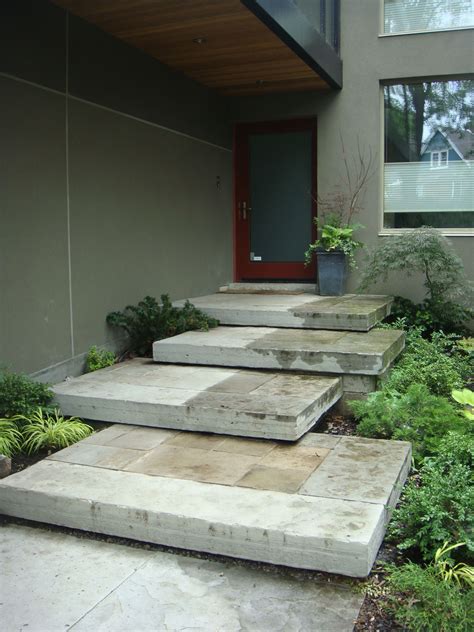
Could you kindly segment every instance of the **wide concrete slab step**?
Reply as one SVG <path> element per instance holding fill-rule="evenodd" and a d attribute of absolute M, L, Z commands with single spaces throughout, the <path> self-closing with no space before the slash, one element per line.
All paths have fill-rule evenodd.
<path fill-rule="evenodd" d="M 410 465 L 410 443 L 372 440 L 310 433 L 296 444 L 284 446 L 273 441 L 235 438 L 115 425 L 26 469 L 0 481 L 0 513 L 17 517 L 170 546 L 301 568 L 312 569 L 358 577 L 366 576 L 370 571 L 385 531 L 390 509 L 396 502 Z"/>
<path fill-rule="evenodd" d="M 338 401 L 342 394 L 341 379 L 332 377 L 305 376 L 198 366 L 162 365 L 147 359 L 135 359 L 63 382 L 54 387 L 56 401 L 64 414 L 102 421 L 132 423 L 149 426 L 295 441 L 308 431 L 328 409 Z"/>
<path fill-rule="evenodd" d="M 207 296 L 197 297 L 189 299 L 194 305 L 209 315 L 217 319 L 224 325 L 256 326 L 361 331 L 367 331 L 389 314 L 393 298 L 388 296 L 364 295 L 347 295 L 339 297 L 323 297 L 308 293 L 288 292 L 280 293 L 266 289 L 259 292 L 244 293 L 240 292 L 221 292 Z M 176 301 L 177 306 L 183 305 L 185 301 Z"/>
<path fill-rule="evenodd" d="M 229 327 L 221 326 L 206 332 L 192 331 L 170 338 L 155 342 L 153 346 L 153 357 L 155 361 L 160 362 L 242 367 L 264 369 L 281 369 L 319 373 L 328 373 L 356 375 L 381 375 L 388 368 L 404 347 L 404 332 L 395 330 L 374 329 L 366 333 L 319 330 L 249 327 Z"/>
<path fill-rule="evenodd" d="M 233 282 L 219 288 L 219 292 L 247 294 L 299 294 L 308 293 L 313 295 L 317 293 L 317 286 L 313 283 L 283 283 L 261 282 Z"/>

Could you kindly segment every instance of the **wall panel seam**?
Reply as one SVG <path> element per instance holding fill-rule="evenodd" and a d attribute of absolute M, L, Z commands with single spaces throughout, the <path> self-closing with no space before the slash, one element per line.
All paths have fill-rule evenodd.
<path fill-rule="evenodd" d="M 111 108 L 67 93 L 67 98 L 113 113 L 155 128 L 201 143 L 226 152 L 232 153 L 232 148 L 223 146 L 169 127 Z M 66 96 L 66 93 L 16 76 L 8 73 L 0 72 L 0 77 L 2 77 L 16 81 L 62 96 Z"/>
<path fill-rule="evenodd" d="M 65 142 L 66 174 L 66 207 L 67 229 L 68 274 L 69 294 L 70 327 L 71 353 L 73 358 L 75 354 L 74 331 L 73 295 L 72 286 L 72 266 L 71 243 L 71 225 L 70 202 L 70 188 L 69 165 L 69 100 L 68 96 L 69 92 L 69 14 L 66 12 L 66 44 L 65 75 Z"/>

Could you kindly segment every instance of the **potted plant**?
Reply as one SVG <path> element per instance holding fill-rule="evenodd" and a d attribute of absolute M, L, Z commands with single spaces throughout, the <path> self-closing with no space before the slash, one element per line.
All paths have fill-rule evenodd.
<path fill-rule="evenodd" d="M 305 254 L 305 264 L 309 265 L 315 255 L 317 263 L 317 282 L 319 294 L 326 296 L 339 296 L 345 293 L 348 269 L 356 267 L 354 254 L 357 249 L 363 247 L 363 243 L 354 238 L 354 233 L 364 226 L 353 222 L 354 217 L 362 208 L 361 203 L 367 183 L 373 174 L 374 159 L 369 147 L 368 153 L 362 151 L 359 142 L 357 142 L 357 153 L 354 159 L 350 162 L 347 157 L 343 141 L 341 137 L 343 163 L 345 168 L 341 183 L 334 188 L 329 194 L 316 199 L 319 217 L 313 218 L 318 232 L 318 238 L 310 244 Z"/>
<path fill-rule="evenodd" d="M 314 255 L 316 255 L 317 265 L 318 286 L 319 294 L 325 296 L 337 296 L 345 294 L 348 267 L 356 267 L 354 255 L 355 250 L 363 246 L 362 242 L 354 239 L 353 234 L 361 225 L 357 224 L 352 226 L 342 224 L 339 217 L 329 214 L 321 225 L 317 217 L 314 220 L 320 235 L 318 239 L 310 245 L 305 253 L 305 261 L 306 265 L 310 264 Z"/>

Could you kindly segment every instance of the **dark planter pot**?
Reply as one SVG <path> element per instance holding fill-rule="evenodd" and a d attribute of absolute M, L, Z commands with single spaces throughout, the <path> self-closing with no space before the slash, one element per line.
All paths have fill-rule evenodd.
<path fill-rule="evenodd" d="M 341 251 L 331 251 L 317 250 L 316 254 L 317 262 L 317 270 L 319 294 L 323 296 L 339 296 L 345 294 L 347 274 L 347 259 L 345 254 Z"/>

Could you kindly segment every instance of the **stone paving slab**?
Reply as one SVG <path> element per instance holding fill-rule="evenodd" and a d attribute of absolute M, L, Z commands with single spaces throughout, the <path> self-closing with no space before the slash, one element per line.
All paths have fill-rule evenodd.
<path fill-rule="evenodd" d="M 63 382 L 54 387 L 55 399 L 64 414 L 95 420 L 126 423 L 168 428 L 212 432 L 249 437 L 259 437 L 294 441 L 309 430 L 318 420 L 342 395 L 341 379 L 333 377 L 290 375 L 220 368 L 161 365 L 146 359 L 135 359 Z"/>
<path fill-rule="evenodd" d="M 158 551 L 148 551 L 117 544 L 97 541 L 42 529 L 10 524 L 0 527 L 0 566 L 3 572 L 0 587 L 0 618 L 4 632 L 62 632 L 67 629 L 77 632 L 110 632 L 155 631 L 182 632 L 192 629 L 196 632 L 351 632 L 364 596 L 336 578 L 329 583 L 304 574 L 292 575 L 276 570 L 255 568 L 251 565 L 238 565 L 234 562 L 199 559 Z"/>
<path fill-rule="evenodd" d="M 320 373 L 381 376 L 404 348 L 404 332 L 395 330 L 374 329 L 365 333 L 353 332 L 255 327 L 232 327 L 220 326 L 207 332 L 197 331 L 187 332 L 174 337 L 155 342 L 153 346 L 153 359 L 158 362 L 210 365 L 228 367 L 247 367 L 251 369 L 279 369 Z"/>
<path fill-rule="evenodd" d="M 358 295 L 352 294 L 336 297 L 326 297 L 305 293 L 276 293 L 266 288 L 259 293 L 224 292 L 188 299 L 197 307 L 209 315 L 219 320 L 222 325 L 257 326 L 362 331 L 368 331 L 389 314 L 394 297 L 377 295 Z M 175 305 L 182 306 L 185 301 L 176 301 Z"/>
<path fill-rule="evenodd" d="M 163 441 L 150 440 L 149 449 L 136 450 L 132 426 L 122 426 L 123 434 L 111 433 L 105 439 L 98 435 L 59 452 L 31 467 L 0 481 L 0 513 L 28 519 L 167 545 L 271 563 L 361 577 L 369 573 L 383 537 L 390 508 L 395 503 L 408 471 L 410 444 L 383 440 L 381 448 L 375 440 L 313 434 L 292 445 L 254 439 L 245 440 L 155 429 L 153 433 Z M 202 440 L 189 447 L 185 436 Z M 128 435 L 134 448 L 126 448 Z M 350 472 L 357 481 L 354 485 L 350 480 Z M 333 484 L 340 475 L 341 485 Z M 343 461 L 347 470 L 340 470 Z M 325 474 L 317 479 L 319 470 Z"/>

